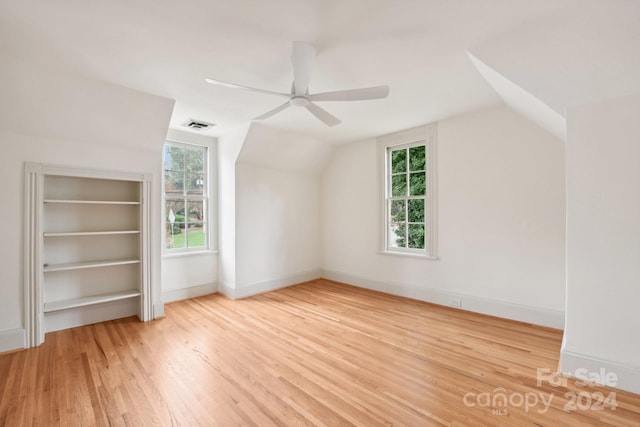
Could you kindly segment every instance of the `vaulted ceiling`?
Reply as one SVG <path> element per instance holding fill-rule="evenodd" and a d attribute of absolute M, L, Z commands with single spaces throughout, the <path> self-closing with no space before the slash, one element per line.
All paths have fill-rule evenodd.
<path fill-rule="evenodd" d="M 390 96 L 385 100 L 349 102 L 325 102 L 321 105 L 344 122 L 330 129 L 301 108 L 290 108 L 264 122 L 265 126 L 303 134 L 321 140 L 339 143 L 387 133 L 509 101 L 496 85 L 492 87 L 469 59 L 475 58 L 495 73 L 527 92 L 544 108 L 563 116 L 566 106 L 601 98 L 640 91 L 640 2 L 629 0 L 258 0 L 119 0 L 96 2 L 81 0 L 0 0 L 0 53 L 34 62 L 46 69 L 52 68 L 105 81 L 177 100 L 171 125 L 180 129 L 179 123 L 190 117 L 218 124 L 208 133 L 214 136 L 243 124 L 282 103 L 281 98 L 206 84 L 207 77 L 279 92 L 290 90 L 292 77 L 290 58 L 293 39 L 314 43 L 317 53 L 310 89 L 319 92 L 389 84 Z"/>

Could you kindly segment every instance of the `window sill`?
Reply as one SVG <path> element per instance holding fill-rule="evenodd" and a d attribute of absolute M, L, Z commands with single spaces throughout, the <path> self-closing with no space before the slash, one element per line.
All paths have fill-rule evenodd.
<path fill-rule="evenodd" d="M 387 255 L 403 257 L 423 259 L 432 260 L 438 260 L 440 259 L 436 256 L 432 256 L 424 254 L 411 253 L 407 252 L 391 251 L 379 251 L 376 253 L 383 255 Z"/>
<path fill-rule="evenodd" d="M 220 254 L 218 250 L 201 250 L 197 251 L 189 251 L 170 253 L 164 253 L 161 258 L 176 258 L 192 256 L 200 256 L 215 255 Z"/>

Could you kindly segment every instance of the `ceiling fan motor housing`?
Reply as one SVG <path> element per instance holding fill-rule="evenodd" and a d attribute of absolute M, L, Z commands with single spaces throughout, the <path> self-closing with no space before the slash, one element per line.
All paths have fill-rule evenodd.
<path fill-rule="evenodd" d="M 293 96 L 291 99 L 291 105 L 300 107 L 304 107 L 308 105 L 309 101 L 306 97 L 302 96 Z"/>

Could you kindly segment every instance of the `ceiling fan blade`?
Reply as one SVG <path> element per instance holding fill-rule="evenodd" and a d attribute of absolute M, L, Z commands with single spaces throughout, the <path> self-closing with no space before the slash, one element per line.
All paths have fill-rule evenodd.
<path fill-rule="evenodd" d="M 313 103 L 309 103 L 304 107 L 317 118 L 328 126 L 332 127 L 342 122 L 337 118 L 322 108 Z"/>
<path fill-rule="evenodd" d="M 310 95 L 307 97 L 311 101 L 349 101 L 370 100 L 386 98 L 389 93 L 389 86 L 376 86 L 378 87 L 373 87 L 349 90 L 336 91 L 332 92 L 327 92 Z"/>
<path fill-rule="evenodd" d="M 244 86 L 239 85 L 222 81 L 209 78 L 207 78 L 204 80 L 208 83 L 216 85 L 221 86 L 232 88 L 241 89 L 261 93 L 280 96 L 283 97 L 290 98 L 291 95 L 282 93 L 265 90 Z"/>
<path fill-rule="evenodd" d="M 287 101 L 287 102 L 281 105 L 274 109 L 269 111 L 266 113 L 254 118 L 253 120 L 263 120 L 268 118 L 274 115 L 290 106 L 290 101 Z"/>
<path fill-rule="evenodd" d="M 313 62 L 316 54 L 315 48 L 309 43 L 298 41 L 293 41 L 291 61 L 293 67 L 295 95 L 299 96 L 303 96 L 307 93 L 312 71 Z"/>

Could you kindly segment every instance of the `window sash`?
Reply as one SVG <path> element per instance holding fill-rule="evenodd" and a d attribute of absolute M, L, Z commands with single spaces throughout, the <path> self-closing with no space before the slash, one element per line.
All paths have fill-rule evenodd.
<path fill-rule="evenodd" d="M 430 153 L 429 146 L 426 140 L 417 140 L 412 142 L 387 146 L 385 150 L 385 197 L 386 201 L 385 218 L 385 250 L 395 252 L 403 252 L 419 254 L 429 254 L 429 244 L 430 240 L 429 231 L 429 195 L 431 183 L 429 179 L 429 171 Z M 424 168 L 413 170 L 410 163 L 410 148 L 425 146 L 425 159 Z M 423 221 L 410 221 L 409 214 L 409 200 L 423 200 Z M 411 195 L 411 174 L 423 173 L 425 177 L 425 187 L 424 194 Z M 409 239 L 410 235 L 409 230 L 411 225 L 423 226 L 422 248 L 410 247 L 411 243 Z M 404 172 L 393 172 L 393 153 L 402 150 L 406 151 Z M 392 206 L 394 201 L 404 201 L 404 212 L 403 221 L 394 221 L 392 214 Z M 405 190 L 403 195 L 393 195 L 393 189 L 394 177 L 405 176 Z M 404 245 L 400 246 L 393 242 L 397 235 L 394 231 L 395 225 L 401 225 L 404 229 Z"/>
<path fill-rule="evenodd" d="M 171 253 L 182 252 L 201 251 L 209 249 L 210 233 L 208 217 L 209 213 L 209 167 L 208 163 L 209 152 L 208 147 L 167 141 L 164 147 L 174 147 L 184 150 L 182 163 L 177 165 L 171 164 L 167 169 L 167 162 L 166 153 L 163 159 L 163 185 L 165 197 L 165 250 Z M 197 246 L 190 246 L 189 223 L 200 223 L 203 234 L 203 245 Z M 167 208 L 168 203 L 182 203 L 185 212 L 184 221 L 175 221 L 172 227 L 169 217 L 170 212 Z M 182 189 L 167 192 L 166 178 L 168 173 L 182 178 Z M 202 156 L 202 166 L 196 170 L 190 169 L 188 159 L 188 150 L 200 152 Z M 200 215 L 201 219 L 197 221 L 190 221 L 188 212 L 190 211 L 189 205 L 195 203 L 202 203 Z M 169 237 L 175 242 L 175 229 L 176 225 L 184 237 L 184 245 L 180 247 L 168 247 Z M 188 183 L 190 178 L 195 178 L 196 182 L 195 188 L 202 187 L 202 193 L 193 192 Z"/>
<path fill-rule="evenodd" d="M 435 163 L 434 159 L 435 149 L 435 125 L 429 125 L 378 138 L 379 156 L 381 167 L 380 171 L 383 186 L 381 192 L 384 202 L 381 219 L 382 236 L 382 251 L 392 253 L 423 256 L 436 259 L 435 216 L 434 208 L 435 200 Z M 393 202 L 404 202 L 404 215 L 394 218 L 391 211 Z M 422 200 L 422 207 L 412 216 L 409 212 L 409 203 L 416 203 L 415 200 Z M 421 150 L 414 151 L 414 156 L 410 157 L 410 150 L 416 150 L 416 147 L 424 147 L 424 163 L 418 160 L 422 155 Z M 403 241 L 396 243 L 398 235 L 394 228 L 399 225 L 404 228 L 399 234 Z M 395 154 L 395 165 L 392 161 L 393 153 L 404 150 L 406 155 Z M 417 226 L 417 231 L 408 231 Z M 412 242 L 411 237 L 418 240 Z M 398 164 L 404 161 L 404 165 Z"/>

